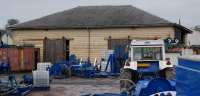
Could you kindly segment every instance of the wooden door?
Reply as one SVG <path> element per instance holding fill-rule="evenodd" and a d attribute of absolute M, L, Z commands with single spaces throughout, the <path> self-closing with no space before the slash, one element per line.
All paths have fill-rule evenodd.
<path fill-rule="evenodd" d="M 67 49 L 69 45 L 70 44 L 65 42 L 70 42 L 64 38 L 60 39 L 51 39 L 45 38 L 44 41 L 44 61 L 47 62 L 55 63 L 56 62 L 66 60 L 67 57 L 69 57 L 65 54 L 67 54 L 67 50 L 69 49 Z"/>

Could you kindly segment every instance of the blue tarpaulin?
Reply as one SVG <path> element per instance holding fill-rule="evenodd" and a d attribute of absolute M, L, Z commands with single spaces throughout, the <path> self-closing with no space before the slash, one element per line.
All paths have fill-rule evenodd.
<path fill-rule="evenodd" d="M 177 96 L 200 96 L 200 57 L 199 59 L 189 58 L 179 58 L 179 63 L 177 67 L 176 68 L 176 81 L 177 79 L 176 84 Z"/>

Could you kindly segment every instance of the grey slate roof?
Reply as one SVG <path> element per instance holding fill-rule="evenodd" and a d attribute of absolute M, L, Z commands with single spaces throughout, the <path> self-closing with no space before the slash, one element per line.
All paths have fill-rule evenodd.
<path fill-rule="evenodd" d="M 94 27 L 92 28 L 105 27 L 128 27 L 133 26 L 131 27 L 147 26 L 151 26 L 164 25 L 173 24 L 169 21 L 168 21 L 156 16 L 144 11 L 132 6 L 127 5 L 125 6 L 81 6 L 77 7 L 61 12 L 60 12 L 47 16 L 37 19 L 23 23 L 12 26 L 11 28 L 16 29 L 50 29 L 69 28 L 89 28 Z"/>

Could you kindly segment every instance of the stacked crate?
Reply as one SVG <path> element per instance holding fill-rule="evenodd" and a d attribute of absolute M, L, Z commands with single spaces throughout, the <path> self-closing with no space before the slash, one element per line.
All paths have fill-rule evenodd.
<path fill-rule="evenodd" d="M 50 67 L 51 69 L 52 64 L 49 62 L 41 62 L 37 63 L 37 70 L 43 70 L 46 71 L 44 70 L 49 71 Z"/>
<path fill-rule="evenodd" d="M 33 83 L 34 87 L 38 87 L 42 88 L 40 87 L 45 88 L 43 87 L 48 88 L 50 87 L 49 80 L 50 82 L 50 78 L 49 69 L 50 69 L 52 64 L 48 62 L 40 62 L 42 63 L 37 63 L 37 70 L 33 71 Z"/>
<path fill-rule="evenodd" d="M 33 83 L 34 87 L 49 87 L 49 79 L 50 81 L 49 76 L 49 71 L 40 70 L 37 70 L 33 71 Z"/>

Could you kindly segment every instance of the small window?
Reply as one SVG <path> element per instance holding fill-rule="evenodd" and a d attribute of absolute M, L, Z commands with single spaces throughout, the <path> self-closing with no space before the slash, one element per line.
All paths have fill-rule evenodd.
<path fill-rule="evenodd" d="M 134 48 L 133 49 L 133 56 L 134 60 L 162 60 L 162 48 L 160 47 L 136 47 Z"/>
<path fill-rule="evenodd" d="M 108 49 L 113 50 L 114 50 L 119 47 L 122 48 L 126 48 L 128 44 L 129 45 L 130 44 L 130 40 L 128 39 L 109 39 L 108 42 Z"/>

